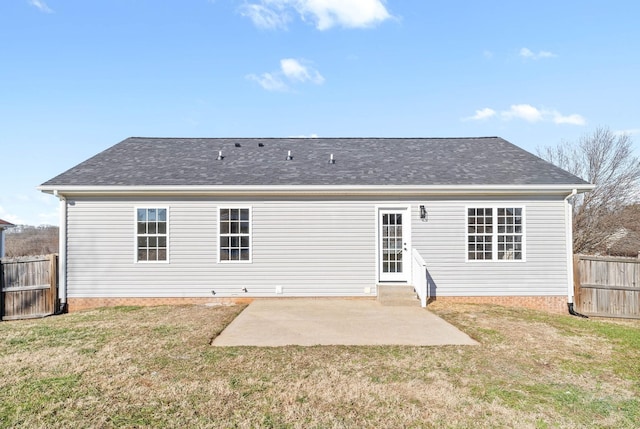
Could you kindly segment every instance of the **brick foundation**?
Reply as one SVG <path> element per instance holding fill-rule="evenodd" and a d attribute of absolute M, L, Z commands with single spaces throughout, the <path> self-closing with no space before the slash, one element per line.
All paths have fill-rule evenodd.
<path fill-rule="evenodd" d="M 130 306 L 193 305 L 215 304 L 220 305 L 251 303 L 255 298 L 209 298 L 205 297 L 197 298 L 166 297 L 168 298 L 68 298 L 68 311 L 72 312 L 99 307 Z M 439 302 L 485 304 L 494 304 L 507 306 L 528 308 L 556 313 L 567 314 L 567 298 L 563 296 L 481 296 L 462 297 L 437 296 L 434 301 Z M 375 297 L 318 297 L 318 299 L 375 299 Z M 260 299 L 284 299 L 282 298 L 256 298 Z"/>
<path fill-rule="evenodd" d="M 493 304 L 514 307 L 520 307 L 551 312 L 554 313 L 567 314 L 567 296 L 469 296 L 462 297 L 444 296 L 437 296 L 433 301 L 445 303 L 462 303 L 485 304 Z"/>
<path fill-rule="evenodd" d="M 170 297 L 166 298 L 68 298 L 68 312 L 72 312 L 94 308 L 102 307 L 125 306 L 137 306 L 188 305 L 198 305 L 211 304 L 224 305 L 249 303 L 254 300 L 251 298 L 191 298 Z"/>

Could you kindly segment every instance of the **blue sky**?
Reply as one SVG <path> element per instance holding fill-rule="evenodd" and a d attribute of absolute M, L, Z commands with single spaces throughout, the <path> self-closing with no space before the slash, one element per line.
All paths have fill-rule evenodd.
<path fill-rule="evenodd" d="M 640 133 L 640 1 L 540 1 L 248 0 L 2 0 L 0 7 L 0 123 L 1 167 L 0 218 L 19 224 L 58 224 L 58 200 L 35 189 L 39 184 L 129 136 L 183 137 L 338 136 L 419 137 L 500 136 L 530 151 L 565 140 L 573 140 L 601 125 L 632 134 L 637 150 Z"/>

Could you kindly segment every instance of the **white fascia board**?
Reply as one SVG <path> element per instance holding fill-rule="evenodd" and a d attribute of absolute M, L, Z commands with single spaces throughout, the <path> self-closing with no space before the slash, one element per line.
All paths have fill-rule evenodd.
<path fill-rule="evenodd" d="M 266 186 L 259 185 L 217 186 L 57 186 L 51 185 L 37 187 L 41 191 L 47 193 L 57 193 L 66 196 L 139 196 L 185 195 L 202 196 L 214 195 L 219 196 L 247 196 L 252 195 L 277 196 L 286 195 L 290 196 L 319 195 L 425 195 L 545 195 L 553 194 L 562 195 L 570 194 L 575 188 L 579 192 L 586 192 L 594 189 L 596 185 L 586 184 L 577 185 L 430 185 L 426 186 L 412 185 L 369 186 L 345 185 L 324 186 L 320 185 L 288 185 Z"/>

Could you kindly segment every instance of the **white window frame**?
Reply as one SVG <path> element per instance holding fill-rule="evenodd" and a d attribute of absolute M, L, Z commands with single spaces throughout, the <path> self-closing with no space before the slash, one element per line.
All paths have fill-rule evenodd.
<path fill-rule="evenodd" d="M 133 245 L 134 249 L 133 254 L 134 263 L 139 264 L 164 264 L 169 263 L 170 259 L 170 210 L 168 206 L 149 204 L 151 205 L 142 205 L 134 207 L 134 236 Z M 166 210 L 166 231 L 164 235 L 166 239 L 166 260 L 138 260 L 138 239 L 140 235 L 138 232 L 138 209 L 146 209 L 144 210 L 153 209 L 162 209 Z M 162 234 L 155 234 L 155 236 L 159 236 Z M 144 234 L 144 236 L 151 236 L 147 234 Z"/>
<path fill-rule="evenodd" d="M 480 202 L 476 204 L 469 204 L 465 206 L 464 218 L 465 236 L 465 258 L 466 262 L 475 263 L 481 263 L 485 262 L 494 263 L 519 263 L 526 262 L 526 209 L 524 205 L 516 204 L 493 204 L 484 204 Z M 491 259 L 469 259 L 469 236 L 479 235 L 469 233 L 469 209 L 492 209 L 492 233 L 487 235 L 491 235 L 491 249 L 492 255 Z M 521 209 L 522 225 L 521 223 L 522 231 L 520 234 L 510 233 L 498 233 L 498 209 Z M 498 236 L 513 236 L 516 235 L 521 235 L 522 259 L 498 259 Z"/>
<path fill-rule="evenodd" d="M 228 204 L 230 205 L 220 205 L 216 208 L 217 212 L 217 237 L 216 235 L 217 262 L 223 264 L 241 264 L 252 263 L 253 259 L 253 213 L 252 206 Z M 221 210 L 238 209 L 240 210 L 245 209 L 249 210 L 248 214 L 249 230 L 247 234 L 241 234 L 221 233 Z M 221 259 L 221 238 L 226 236 L 230 237 L 234 235 L 239 237 L 244 236 L 248 236 L 248 244 L 249 256 L 248 260 L 225 260 Z"/>

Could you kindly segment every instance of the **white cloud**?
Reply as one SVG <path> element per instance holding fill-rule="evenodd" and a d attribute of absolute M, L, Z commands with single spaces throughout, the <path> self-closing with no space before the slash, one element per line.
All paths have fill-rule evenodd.
<path fill-rule="evenodd" d="M 40 10 L 41 12 L 46 13 L 53 13 L 53 10 L 48 7 L 46 3 L 42 0 L 29 0 L 29 4 L 30 4 Z"/>
<path fill-rule="evenodd" d="M 295 59 L 282 59 L 280 62 L 282 71 L 285 76 L 292 81 L 305 82 L 309 81 L 316 84 L 322 84 L 324 81 L 324 77 L 316 70 L 309 66 L 305 66 Z"/>
<path fill-rule="evenodd" d="M 298 1 L 297 11 L 304 17 L 310 15 L 316 22 L 316 27 L 320 30 L 325 30 L 337 25 L 349 28 L 358 28 L 369 27 L 379 23 L 391 17 L 382 1 L 378 0 L 306 0 Z"/>
<path fill-rule="evenodd" d="M 246 4 L 241 7 L 240 12 L 243 16 L 250 18 L 256 27 L 266 29 L 279 29 L 277 28 L 285 29 L 290 19 L 288 13 L 280 8 L 272 9 L 262 4 Z"/>
<path fill-rule="evenodd" d="M 624 135 L 633 135 L 640 134 L 640 128 L 635 128 L 637 129 L 632 129 L 618 130 L 613 133 L 617 136 Z"/>
<path fill-rule="evenodd" d="M 474 115 L 463 119 L 466 120 L 483 120 L 487 119 L 496 115 L 496 111 L 490 108 L 482 108 L 484 109 L 476 110 Z"/>
<path fill-rule="evenodd" d="M 273 73 L 264 73 L 260 75 L 251 74 L 247 75 L 247 78 L 256 82 L 264 89 L 270 91 L 284 91 L 288 90 L 288 87 L 278 75 Z"/>
<path fill-rule="evenodd" d="M 39 224 L 40 225 L 58 225 L 59 223 L 59 213 L 56 209 L 56 211 L 47 212 L 47 213 L 42 212 L 38 214 Z"/>
<path fill-rule="evenodd" d="M 501 115 L 503 118 L 508 120 L 514 118 L 518 118 L 523 119 L 529 122 L 537 122 L 541 120 L 543 116 L 541 111 L 534 107 L 528 104 L 518 104 L 516 105 L 511 105 L 509 110 L 501 112 Z"/>
<path fill-rule="evenodd" d="M 557 57 L 556 56 L 558 55 L 552 53 L 548 51 L 540 51 L 537 53 L 535 53 L 526 47 L 521 49 L 518 55 L 526 59 L 539 60 L 537 59 Z"/>
<path fill-rule="evenodd" d="M 253 74 L 247 75 L 247 78 L 260 84 L 265 90 L 272 91 L 285 91 L 289 90 L 291 84 L 306 83 L 312 83 L 318 85 L 324 84 L 325 78 L 314 68 L 309 65 L 303 60 L 299 60 L 288 58 L 280 60 L 280 70 L 275 72 L 265 73 L 258 75 Z"/>
<path fill-rule="evenodd" d="M 521 119 L 531 123 L 544 122 L 552 122 L 556 124 L 564 124 L 577 125 L 581 126 L 586 125 L 586 119 L 582 116 L 578 114 L 574 114 L 564 115 L 556 110 L 538 108 L 529 104 L 515 104 L 510 106 L 508 110 L 503 110 L 498 113 L 493 109 L 488 107 L 475 111 L 475 115 L 461 119 L 463 120 L 485 120 L 497 116 L 504 121 L 508 121 L 514 119 Z"/>
<path fill-rule="evenodd" d="M 19 216 L 8 212 L 1 206 L 0 207 L 0 219 L 4 220 L 15 225 L 21 225 L 26 224 L 25 220 Z"/>
<path fill-rule="evenodd" d="M 245 3 L 241 8 L 241 13 L 251 19 L 256 26 L 270 29 L 285 28 L 290 19 L 290 11 L 298 14 L 303 21 L 311 20 L 319 30 L 325 30 L 337 26 L 348 28 L 364 28 L 373 26 L 391 18 L 385 6 L 385 0 L 258 0 L 258 3 Z"/>
<path fill-rule="evenodd" d="M 581 125 L 581 126 L 586 124 L 585 118 L 578 114 L 563 115 L 556 111 L 553 111 L 553 122 L 557 124 L 562 124 Z"/>
<path fill-rule="evenodd" d="M 494 55 L 492 51 L 486 50 L 483 51 L 483 55 L 486 59 L 490 59 L 493 58 Z"/>

